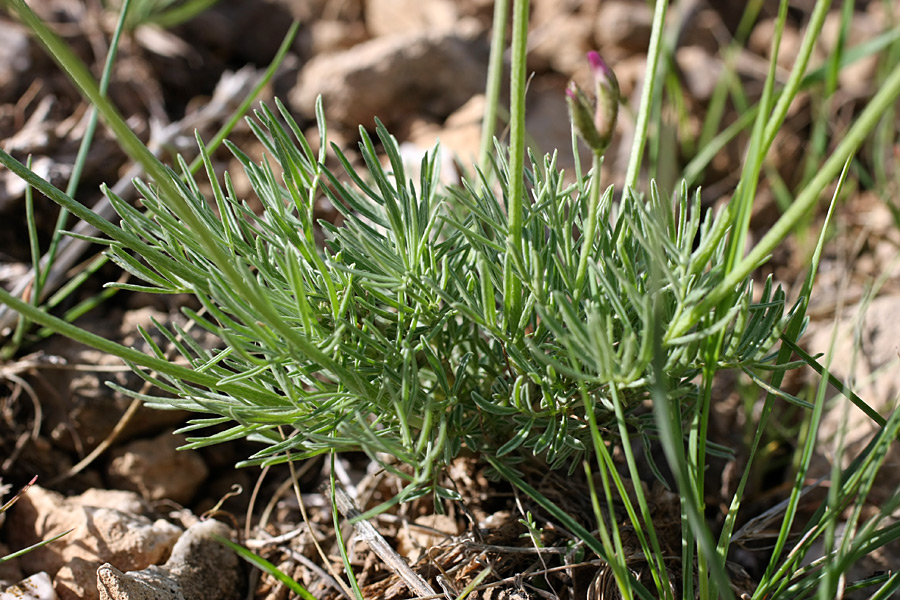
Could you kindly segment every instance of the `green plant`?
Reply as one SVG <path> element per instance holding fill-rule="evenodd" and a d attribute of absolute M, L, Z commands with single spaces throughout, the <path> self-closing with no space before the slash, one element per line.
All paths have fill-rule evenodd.
<path fill-rule="evenodd" d="M 724 250 L 725 219 L 700 221 L 699 198 L 683 191 L 676 211 L 652 189 L 649 202 L 627 202 L 616 221 L 610 221 L 611 189 L 599 199 L 596 243 L 589 246 L 568 232 L 583 226 L 592 179 L 584 178 L 573 187 L 564 187 L 551 159 L 533 163 L 536 203 L 523 208 L 523 256 L 510 257 L 503 246 L 508 228 L 501 203 L 487 182 L 441 195 L 434 152 L 424 159 L 419 184 L 406 180 L 395 140 L 380 126 L 377 133 L 391 160 L 392 173 L 384 170 L 365 130 L 361 147 L 373 184 L 346 169 L 357 190 L 322 168 L 324 154 L 314 155 L 301 135 L 294 141 L 266 107 L 252 126 L 284 171 L 284 185 L 277 182 L 267 164 L 255 165 L 233 146 L 267 211 L 256 217 L 211 178 L 220 221 L 181 165 L 184 179 L 170 178 L 185 212 L 179 216 L 155 188 L 139 182 L 146 214 L 109 195 L 124 221 L 122 229 L 103 222 L 112 259 L 148 283 L 121 287 L 165 293 L 193 292 L 213 318 L 188 315 L 227 343 L 225 351 L 197 348 L 167 332 L 194 370 L 147 363 L 130 353 L 123 358 L 158 370 L 154 382 L 177 399 L 146 398 L 152 405 L 217 414 L 193 424 L 191 431 L 232 418 L 239 423 L 226 433 L 193 441 L 193 446 L 250 435 L 268 444 L 249 462 L 272 462 L 339 450 L 364 449 L 375 459 L 387 453 L 413 468 L 410 491 L 420 493 L 433 479 L 437 468 L 459 453 L 463 443 L 471 450 L 504 456 L 521 446 L 555 466 L 572 466 L 590 444 L 591 430 L 582 412 L 585 401 L 603 429 L 648 426 L 629 414 L 648 397 L 653 296 L 665 297 L 665 323 L 673 323 L 719 283 L 725 274 L 714 266 Z M 783 295 L 767 288 L 763 304 L 751 303 L 746 285 L 740 302 L 721 320 L 671 342 L 667 376 L 672 395 L 691 396 L 699 366 L 699 339 L 720 329 L 729 330 L 723 364 L 755 366 L 776 338 L 783 305 Z M 323 193 L 346 218 L 341 229 L 322 224 L 332 236 L 323 254 L 313 244 L 312 204 Z M 501 307 L 502 282 L 510 271 L 522 290 L 518 309 Z M 574 288 L 580 263 L 590 267 L 580 289 Z M 297 433 L 281 440 L 276 427 L 291 424 Z M 649 275 L 654 268 L 665 281 L 657 292 Z M 281 117 L 298 133 L 289 114 L 279 106 Z M 509 168 L 500 162 L 495 168 L 503 179 Z M 37 181 L 40 190 L 69 201 Z M 510 436 L 509 419 L 519 425 Z"/>
<path fill-rule="evenodd" d="M 121 357 L 167 396 L 139 395 L 152 406 L 202 414 L 181 431 L 192 433 L 189 448 L 247 437 L 262 445 L 244 464 L 269 464 L 358 449 L 409 484 L 390 504 L 432 493 L 451 500 L 456 494 L 436 484 L 443 466 L 464 451 L 477 453 L 609 562 L 624 597 L 653 597 L 633 576 L 624 557 L 618 523 L 605 524 L 599 491 L 592 494 L 600 540 L 525 482 L 516 465 L 537 458 L 553 468 L 598 470 L 607 506 L 623 501 L 659 597 L 733 597 L 725 566 L 742 494 L 736 493 L 718 543 L 704 521 L 703 474 L 708 454 L 726 452 L 707 441 L 713 378 L 722 369 L 743 369 L 768 392 L 762 425 L 777 397 L 809 410 L 813 424 L 821 415 L 822 401 L 811 404 L 777 391 L 802 328 L 817 257 L 800 301 L 788 308 L 784 293 L 768 279 L 755 296 L 751 274 L 813 207 L 900 92 L 900 67 L 896 67 L 849 131 L 768 234 L 746 253 L 750 211 L 765 156 L 801 84 L 828 2 L 818 2 L 797 63 L 784 89 L 776 93 L 773 64 L 753 119 L 748 157 L 733 201 L 717 214 L 702 211 L 699 194 L 683 184 L 672 198 L 638 182 L 650 122 L 667 3 L 658 2 L 638 125 L 621 202 L 601 182 L 604 127 L 585 135 L 587 96 L 572 91 L 572 116 L 594 151 L 592 167 L 568 185 L 556 166 L 556 154 L 527 158 L 524 142 L 525 53 L 528 1 L 516 0 L 513 9 L 510 144 L 483 155 L 482 167 L 459 187 L 441 186 L 436 148 L 422 159 L 417 180 L 409 177 L 395 138 L 378 122 L 374 139 L 360 127 L 364 171 L 356 170 L 342 150 L 328 144 L 322 105 L 317 106 L 320 148 L 315 151 L 282 103 L 261 107 L 248 122 L 267 152 L 258 164 L 229 142 L 264 208 L 258 215 L 236 197 L 229 176 L 217 179 L 204 140 L 196 139 L 213 197 L 204 198 L 188 164 L 179 158 L 173 169 L 160 163 L 132 134 L 77 60 L 30 12 L 22 0 L 6 0 L 62 63 L 149 179 L 135 182 L 144 206 L 140 211 L 103 188 L 122 221 L 120 226 L 101 218 L 0 150 L 0 162 L 48 197 L 99 229 L 109 258 L 145 283 L 111 284 L 129 290 L 193 294 L 207 312 L 184 311 L 189 318 L 222 341 L 219 348 L 203 348 L 181 329 L 158 327 L 182 358 L 170 362 L 144 331 L 151 356 L 87 333 L 0 289 L 0 300 L 36 323 Z M 635 485 L 632 501 L 611 457 L 611 444 L 620 445 L 631 481 L 640 481 L 631 439 L 661 443 L 681 494 L 684 540 L 680 561 L 689 575 L 676 595 L 644 492 Z M 799 566 L 800 549 L 779 563 L 792 526 L 803 478 L 798 478 L 770 569 L 755 598 L 820 580 L 824 571 Z M 863 497 L 887 445 L 896 437 L 897 419 L 892 417 L 870 456 L 843 476 L 854 482 L 807 529 L 821 535 L 851 497 Z M 876 525 L 843 550 L 842 561 L 898 535 Z M 340 227 L 313 221 L 313 207 L 325 197 L 345 219 Z M 328 153 L 342 165 L 343 174 L 325 168 Z M 323 249 L 314 242 L 317 225 L 328 235 Z M 229 428 L 203 437 L 203 429 L 225 425 Z"/>
<path fill-rule="evenodd" d="M 215 535 L 216 540 L 232 550 L 242 559 L 263 572 L 267 573 L 280 582 L 300 598 L 304 600 L 315 600 L 315 597 L 301 585 L 292 579 L 274 565 L 268 561 L 242 546 L 229 540 Z"/>
<path fill-rule="evenodd" d="M 57 217 L 56 226 L 46 253 L 41 256 L 37 232 L 34 225 L 32 188 L 28 187 L 26 191 L 25 199 L 32 264 L 32 275 L 29 293 L 33 304 L 37 306 L 43 304 L 48 308 L 52 308 L 65 298 L 84 281 L 87 277 L 104 263 L 106 259 L 100 258 L 75 277 L 56 294 L 50 297 L 51 287 L 50 276 L 54 268 L 63 235 L 63 228 L 70 214 L 62 207 Z M 97 110 L 92 110 L 86 130 L 81 142 L 66 189 L 67 194 L 72 195 L 77 190 L 94 136 L 98 118 Z M 130 0 L 124 0 L 110 44 L 99 85 L 99 93 L 106 95 L 113 66 L 118 50 L 119 42 L 124 26 Z M 23 344 L 25 335 L 29 328 L 27 319 L 19 317 L 14 333 L 0 351 L 0 358 L 8 359 L 14 355 Z M 97 298 L 91 298 L 68 312 L 66 318 L 73 320 L 97 304 Z"/>
<path fill-rule="evenodd" d="M 125 5 L 130 2 L 132 6 L 127 12 L 126 29 L 131 31 L 143 25 L 155 25 L 162 28 L 171 28 L 190 20 L 216 4 L 220 0 L 125 0 L 108 2 L 112 7 L 122 12 Z"/>
<path fill-rule="evenodd" d="M 32 303 L 49 311 L 60 305 L 90 277 L 108 261 L 107 256 L 101 253 L 73 276 L 69 272 L 78 253 L 73 251 L 79 240 L 65 240 L 64 227 L 70 215 L 64 207 L 58 213 L 55 230 L 46 249 L 42 254 L 33 217 L 33 190 L 29 187 L 26 191 L 26 211 L 32 263 L 31 273 L 20 281 L 14 293 L 23 297 L 29 297 Z M 120 5 L 115 29 L 111 38 L 98 89 L 99 95 L 105 97 L 117 56 L 122 33 L 128 29 L 127 22 L 138 14 L 142 23 L 151 12 L 163 8 L 160 3 L 123 0 Z M 249 109 L 251 103 L 271 80 L 297 33 L 298 27 L 294 24 L 266 72 L 240 105 L 209 142 L 210 152 L 218 147 Z M 18 319 L 4 306 L 0 306 L 0 329 L 15 322 L 14 332 L 0 348 L 0 359 L 11 359 L 26 343 L 31 323 L 20 315 Z M 94 139 L 99 113 L 92 107 L 88 124 L 80 143 L 71 174 L 65 188 L 66 194 L 72 196 L 78 189 L 85 163 Z M 68 307 L 63 318 L 71 322 L 95 308 L 115 293 L 115 289 L 110 288 Z M 190 7 L 192 17 L 211 3 L 206 0 L 189 2 L 169 9 L 177 16 Z M 178 23 L 163 18 L 157 25 L 173 26 Z M 36 337 L 45 337 L 52 332 L 45 328 L 36 333 Z M 196 172 L 201 166 L 200 160 L 191 163 L 191 172 Z M 92 208 L 97 211 L 101 203 Z"/>

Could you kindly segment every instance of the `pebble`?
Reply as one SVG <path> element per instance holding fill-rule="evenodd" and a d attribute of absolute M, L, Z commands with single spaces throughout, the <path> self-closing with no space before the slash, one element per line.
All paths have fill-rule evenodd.
<path fill-rule="evenodd" d="M 181 600 L 200 597 L 206 600 L 233 600 L 239 597 L 240 579 L 239 560 L 233 552 L 215 540 L 213 536 L 229 537 L 230 529 L 221 522 L 210 520 L 200 522 L 189 528 L 177 542 L 168 561 L 163 566 L 152 566 L 140 571 L 125 573 L 108 563 L 101 566 L 97 571 L 97 582 L 100 600 Z"/>
<path fill-rule="evenodd" d="M 0 600 L 57 600 L 58 597 L 54 589 L 49 575 L 45 572 L 39 572 L 0 592 Z"/>
<path fill-rule="evenodd" d="M 140 493 L 143 498 L 149 501 L 168 499 L 183 505 L 190 502 L 207 477 L 208 470 L 199 452 L 192 450 L 177 450 L 186 443 L 185 437 L 168 431 L 154 438 L 136 440 L 112 451 L 108 471 L 110 483 L 119 488 Z"/>
<path fill-rule="evenodd" d="M 98 596 L 96 585 L 96 568 L 107 561 L 124 570 L 137 570 L 162 561 L 171 551 L 182 531 L 179 527 L 161 519 L 154 520 L 144 515 L 150 512 L 145 502 L 135 493 L 120 491 L 94 490 L 83 495 L 68 498 L 39 486 L 34 486 L 11 508 L 9 520 L 3 529 L 10 547 L 23 548 L 67 531 L 73 530 L 60 540 L 26 554 L 18 559 L 24 573 L 45 572 L 54 579 L 54 586 L 61 600 L 96 600 Z"/>
<path fill-rule="evenodd" d="M 353 131 L 360 125 L 372 129 L 376 115 L 391 129 L 395 125 L 406 123 L 411 116 L 424 113 L 439 118 L 445 118 L 476 94 L 482 92 L 485 82 L 489 45 L 479 26 L 467 26 L 465 22 L 451 31 L 428 31 L 381 37 L 359 44 L 348 50 L 314 57 L 300 72 L 297 83 L 288 96 L 293 108 L 309 119 L 313 117 L 316 98 L 321 95 L 329 127 Z"/>

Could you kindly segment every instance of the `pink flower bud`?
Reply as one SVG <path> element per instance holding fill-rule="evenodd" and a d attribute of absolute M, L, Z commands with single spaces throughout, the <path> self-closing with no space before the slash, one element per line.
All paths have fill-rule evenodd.
<path fill-rule="evenodd" d="M 619 99 L 619 90 L 616 78 L 613 72 L 597 52 L 591 51 L 587 56 L 592 75 L 595 98 L 594 102 L 572 81 L 566 90 L 566 99 L 573 125 L 586 144 L 597 154 L 602 154 L 607 149 L 615 129 Z"/>

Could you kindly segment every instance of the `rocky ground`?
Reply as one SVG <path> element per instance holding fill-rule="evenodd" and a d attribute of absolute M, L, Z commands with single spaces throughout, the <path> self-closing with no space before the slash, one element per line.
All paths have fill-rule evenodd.
<path fill-rule="evenodd" d="M 23 597 L 69 600 L 107 598 L 287 598 L 286 585 L 248 569 L 209 537 L 210 531 L 232 536 L 298 580 L 318 599 L 349 597 L 335 541 L 329 497 L 319 490 L 331 467 L 315 460 L 295 465 L 302 506 L 293 491 L 288 467 L 234 470 L 233 464 L 253 451 L 248 442 L 177 452 L 184 438 L 172 434 L 187 415 L 146 409 L 106 387 L 107 380 L 137 390 L 146 384 L 117 361 L 61 338 L 33 339 L 0 367 L 0 483 L 15 491 L 37 475 L 39 481 L 14 505 L 0 529 L 0 556 L 71 529 L 62 540 L 0 566 L 0 590 L 28 576 L 26 587 L 0 593 L 0 600 Z M 300 33 L 262 100 L 279 96 L 315 140 L 314 101 L 322 96 L 333 141 L 352 151 L 360 124 L 371 130 L 378 116 L 413 156 L 440 140 L 447 158 L 446 176 L 453 180 L 456 164 L 469 165 L 478 150 L 492 8 L 489 0 L 223 0 L 197 18 L 167 29 L 138 23 L 124 39 L 109 93 L 140 137 L 167 159 L 176 151 L 194 157 L 193 131 L 210 138 L 265 70 L 294 18 L 301 21 Z M 604 584 L 604 572 L 591 561 L 557 570 L 558 561 L 536 553 L 520 520 L 531 510 L 544 530 L 544 546 L 563 545 L 567 534 L 511 489 L 486 479 L 484 465 L 460 458 L 446 476 L 467 501 L 438 516 L 430 499 L 412 502 L 372 521 L 390 551 L 381 556 L 358 534 L 349 549 L 366 598 L 404 598 L 416 595 L 455 595 L 489 564 L 492 571 L 470 598 L 584 598 Z M 884 414 L 900 391 L 897 348 L 899 299 L 896 179 L 885 187 L 855 186 L 838 208 L 836 235 L 825 253 L 805 342 L 811 352 L 826 352 L 835 320 L 840 324 L 833 363 L 836 376 L 856 378 L 861 395 Z M 642 0 L 534 0 L 531 22 L 527 108 L 530 143 L 540 152 L 560 148 L 560 166 L 572 169 L 571 141 L 563 90 L 569 80 L 587 77 L 586 51 L 598 49 L 615 70 L 626 102 L 605 167 L 614 183 L 623 182 L 650 31 L 651 11 Z M 64 187 L 86 124 L 87 105 L 24 29 L 0 12 L 0 145 L 21 160 L 32 154 L 34 171 Z M 679 2 L 671 17 L 678 42 L 674 57 L 681 103 L 665 114 L 659 137 L 670 140 L 656 176 L 663 189 L 673 189 L 676 174 L 697 154 L 696 141 L 739 16 L 733 2 Z M 98 0 L 39 0 L 31 4 L 99 75 L 116 15 Z M 78 324 L 128 345 L 146 349 L 137 327 L 180 319 L 178 308 L 191 300 L 120 292 L 80 319 Z M 0 286 L 26 290 L 30 260 L 21 181 L 0 169 Z M 710 484 L 710 520 L 719 521 L 736 481 L 753 413 L 733 382 L 724 381 L 712 434 L 739 454 Z M 784 409 L 745 505 L 755 515 L 782 499 L 798 432 L 798 415 Z M 126 197 L 136 172 L 102 127 L 90 152 L 77 197 L 109 215 L 97 188 L 104 181 Z M 820 107 L 805 94 L 792 110 L 766 167 L 789 187 L 801 180 L 811 124 Z M 839 132 L 874 92 L 877 61 L 865 59 L 844 70 L 827 114 L 830 132 Z M 733 56 L 744 88 L 752 98 L 762 88 L 777 3 L 768 0 L 747 41 Z M 362 510 L 398 492 L 398 481 L 371 468 L 363 457 L 349 455 L 335 465 L 336 474 Z M 733 191 L 746 138 L 740 137 L 719 152 L 700 180 L 705 205 L 715 206 Z M 802 278 L 817 231 L 814 220 L 808 238 L 793 237 L 766 268 L 791 290 Z M 534 472 L 534 483 L 573 513 L 591 515 L 585 482 Z M 857 2 L 849 44 L 869 40 L 890 26 L 889 2 Z M 840 423 L 849 421 L 847 447 L 860 449 L 875 429 L 863 415 L 834 406 L 819 436 L 827 449 Z M 791 68 L 811 2 L 795 2 L 779 56 L 780 78 Z M 751 543 L 735 557 L 735 588 L 748 591 L 765 560 L 765 549 Z M 99 249 L 74 243 L 64 252 L 51 281 L 58 288 Z M 776 188 L 761 187 L 751 226 L 758 235 L 780 215 Z M 55 310 L 63 311 L 121 275 L 107 265 Z M 238 162 L 225 151 L 215 153 L 216 168 L 232 173 L 239 197 L 251 194 Z M 36 223 L 45 246 L 58 214 L 50 201 L 36 197 Z M 658 487 L 654 509 L 661 523 L 678 521 L 678 499 Z M 860 564 L 860 574 L 897 567 L 900 556 L 884 552 Z M 829 17 L 816 60 L 826 57 L 837 37 L 838 7 Z M 241 124 L 231 137 L 248 155 L 259 156 L 263 148 Z M 900 480 L 893 458 L 872 500 L 892 494 Z M 15 319 L 6 310 L 0 313 L 0 340 L 8 341 Z M 422 579 L 405 582 L 399 562 L 409 562 Z M 800 391 L 807 377 L 798 373 L 789 384 Z M 826 473 L 829 456 L 823 449 L 819 470 Z M 666 542 L 678 550 L 678 528 Z"/>

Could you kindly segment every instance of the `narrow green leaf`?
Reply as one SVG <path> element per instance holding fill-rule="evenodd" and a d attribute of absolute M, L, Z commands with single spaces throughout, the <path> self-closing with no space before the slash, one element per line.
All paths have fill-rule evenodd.
<path fill-rule="evenodd" d="M 314 596 L 307 591 L 304 587 L 285 574 L 274 565 L 246 548 L 227 539 L 221 536 L 215 535 L 212 537 L 220 543 L 233 551 L 241 558 L 253 566 L 268 574 L 282 583 L 301 598 L 305 600 L 316 600 Z"/>

